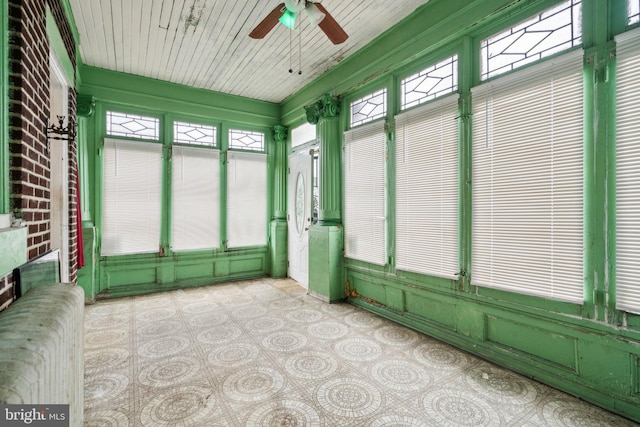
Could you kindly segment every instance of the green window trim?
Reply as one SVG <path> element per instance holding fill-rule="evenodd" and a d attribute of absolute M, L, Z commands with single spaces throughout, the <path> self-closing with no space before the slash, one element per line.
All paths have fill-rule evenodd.
<path fill-rule="evenodd" d="M 458 92 L 461 123 L 460 132 L 460 203 L 468 212 L 460 212 L 461 265 L 463 274 L 467 272 L 472 263 L 470 256 L 470 229 L 471 195 L 468 188 L 471 178 L 468 173 L 471 165 L 470 147 L 467 135 L 472 121 L 470 113 L 471 99 L 470 88 L 480 84 L 480 44 L 483 39 L 525 20 L 530 16 L 566 2 L 561 0 L 541 0 L 534 2 L 526 2 L 510 8 L 508 13 L 498 14 L 484 24 L 468 31 L 464 30 L 445 44 L 439 45 L 434 51 L 424 52 L 421 58 L 402 63 L 388 74 L 362 85 L 357 85 L 342 93 L 343 109 L 340 119 L 344 130 L 350 127 L 349 103 L 380 88 L 380 81 L 386 79 L 394 82 L 387 86 L 389 93 L 390 111 L 400 111 L 400 81 L 411 71 L 421 69 L 435 58 L 444 57 L 443 52 L 458 51 L 460 75 Z M 615 295 L 614 276 L 609 276 L 607 283 L 594 281 L 593 277 L 604 277 L 604 273 L 615 261 L 615 254 L 607 253 L 607 246 L 615 242 L 609 233 L 616 233 L 611 221 L 613 204 L 605 205 L 604 200 L 607 195 L 604 187 L 612 184 L 604 179 L 615 165 L 598 165 L 599 170 L 584 178 L 586 207 L 583 226 L 586 242 L 593 240 L 597 243 L 589 247 L 584 256 L 585 268 L 589 274 L 584 284 L 584 302 L 580 304 L 552 301 L 500 291 L 485 289 L 479 290 L 469 284 L 469 276 L 462 277 L 458 284 L 447 283 L 427 275 L 429 283 L 440 283 L 447 288 L 454 286 L 459 289 L 480 294 L 500 294 L 502 299 L 513 301 L 525 301 L 527 306 L 544 308 L 546 303 L 559 307 L 558 311 L 573 314 L 579 313 L 586 318 L 605 318 L 607 322 L 621 324 L 622 315 L 629 316 L 629 322 L 640 325 L 640 317 L 617 311 L 612 306 Z M 595 80 L 594 72 L 604 65 L 592 63 L 596 54 L 609 58 L 605 65 L 611 70 L 615 62 L 615 53 L 610 53 L 614 35 L 636 28 L 637 24 L 626 26 L 627 10 L 618 6 L 627 4 L 627 0 L 612 0 L 602 3 L 597 0 L 582 0 L 582 46 L 574 46 L 543 59 L 526 65 L 523 69 L 570 52 L 584 49 L 585 97 L 585 164 L 589 164 L 595 139 L 598 147 L 610 146 L 615 137 L 609 125 L 602 120 L 598 124 L 598 129 L 592 129 L 595 115 L 600 111 L 614 120 L 616 112 L 604 100 L 614 87 L 616 77 L 600 82 Z M 395 190 L 395 173 L 393 165 L 389 164 L 386 169 L 389 176 L 388 198 L 393 198 Z M 395 156 L 394 125 L 390 122 L 389 159 Z M 394 258 L 394 237 L 390 232 L 387 243 L 391 250 L 388 257 Z M 344 259 L 346 267 L 366 264 Z M 592 103 L 594 92 L 598 92 L 600 101 L 597 106 Z M 606 230 L 602 228 L 601 221 L 608 217 Z M 393 261 L 391 270 L 399 277 L 404 275 L 393 269 Z M 391 208 L 389 217 L 393 222 L 394 212 Z"/>

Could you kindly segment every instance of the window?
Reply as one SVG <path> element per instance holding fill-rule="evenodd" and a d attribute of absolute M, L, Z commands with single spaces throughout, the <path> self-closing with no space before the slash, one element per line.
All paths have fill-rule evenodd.
<path fill-rule="evenodd" d="M 316 138 L 316 125 L 305 123 L 292 129 L 291 134 L 291 146 L 296 147 L 315 140 Z"/>
<path fill-rule="evenodd" d="M 513 70 L 524 65 L 581 44 L 581 0 L 568 0 L 539 14 L 532 18 L 481 42 L 481 76 L 482 80 Z"/>
<path fill-rule="evenodd" d="M 220 162 L 219 151 L 210 149 L 216 146 L 216 128 L 212 126 L 181 122 L 174 122 L 174 143 L 189 144 L 189 146 L 182 146 L 174 145 L 172 155 L 172 250 L 179 251 L 206 249 L 219 248 L 219 230 L 220 190 L 219 186 Z"/>
<path fill-rule="evenodd" d="M 357 126 L 377 119 L 386 116 L 387 111 L 386 100 L 387 89 L 383 89 L 355 101 L 350 104 L 350 121 L 351 127 Z"/>
<path fill-rule="evenodd" d="M 572 52 L 472 89 L 473 104 L 472 265 L 472 284 L 577 303 L 583 303 L 583 85 L 582 52 Z"/>
<path fill-rule="evenodd" d="M 172 142 L 177 143 L 197 145 L 202 145 L 216 147 L 216 128 L 213 126 L 202 125 L 182 122 L 174 122 L 174 138 Z"/>
<path fill-rule="evenodd" d="M 640 157 L 640 134 L 637 127 L 640 122 L 640 111 L 637 107 L 637 95 L 640 88 L 640 29 L 635 29 L 616 37 L 617 49 L 616 106 L 616 256 L 616 308 L 622 310 L 640 314 L 640 273 L 637 266 L 640 253 L 640 231 L 637 226 L 640 215 L 640 169 L 637 164 Z"/>
<path fill-rule="evenodd" d="M 636 23 L 640 22 L 640 0 L 628 0 L 628 25 L 636 24 Z"/>
<path fill-rule="evenodd" d="M 386 265 L 386 243 L 385 228 L 386 224 L 385 209 L 385 169 L 386 137 L 383 120 L 353 129 L 345 133 L 344 179 L 345 183 L 345 216 L 344 220 L 345 234 L 345 255 L 350 258 L 382 265 Z"/>
<path fill-rule="evenodd" d="M 219 230 L 220 190 L 219 186 L 220 164 L 220 156 L 218 151 L 202 147 L 174 146 L 172 158 L 172 250 L 177 251 L 219 248 Z"/>
<path fill-rule="evenodd" d="M 139 253 L 153 253 L 159 250 L 161 219 L 162 148 L 161 144 L 106 138 L 104 146 L 104 179 L 102 211 L 102 237 L 101 254 L 105 256 Z"/>
<path fill-rule="evenodd" d="M 267 155 L 262 153 L 240 152 L 229 151 L 227 155 L 228 159 L 227 178 L 227 244 L 229 248 L 245 246 L 266 245 L 267 238 Z M 264 133 L 229 129 L 229 148 L 233 148 L 251 151 L 265 151 L 265 137 Z"/>
<path fill-rule="evenodd" d="M 159 119 L 156 118 L 122 113 L 111 111 L 107 111 L 107 125 L 106 127 L 108 135 L 117 136 L 122 136 L 132 138 L 159 140 Z"/>
<path fill-rule="evenodd" d="M 102 233 L 101 254 L 105 256 L 141 253 L 154 253 L 159 251 L 161 222 L 162 164 L 162 144 L 107 138 L 104 145 L 104 162 L 102 220 Z M 159 140 L 159 119 L 148 117 L 111 111 L 106 112 L 106 130 L 108 135 L 132 138 Z"/>
<path fill-rule="evenodd" d="M 428 101 L 457 90 L 457 64 L 458 66 L 457 54 L 447 59 L 425 69 L 402 80 L 401 85 L 401 109 L 405 109 Z"/>
<path fill-rule="evenodd" d="M 228 197 L 227 216 L 228 248 L 245 246 L 265 245 L 267 238 L 267 156 L 261 153 L 239 152 L 228 152 L 227 193 Z"/>
<path fill-rule="evenodd" d="M 259 151 L 265 151 L 264 135 L 263 133 L 230 129 L 229 132 L 229 148 L 233 149 L 237 149 Z"/>
<path fill-rule="evenodd" d="M 456 279 L 459 268 L 458 254 L 458 96 L 453 95 L 396 116 L 396 265 L 397 269 Z"/>

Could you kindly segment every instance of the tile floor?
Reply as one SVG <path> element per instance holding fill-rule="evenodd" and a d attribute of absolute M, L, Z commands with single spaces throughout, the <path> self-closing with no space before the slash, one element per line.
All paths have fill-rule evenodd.
<path fill-rule="evenodd" d="M 325 304 L 312 297 L 293 280 L 262 279 L 104 301 L 86 307 L 85 358 L 85 426 L 501 426 L 632 426 L 636 424 L 541 384 L 495 366 L 424 335 L 347 304 Z"/>

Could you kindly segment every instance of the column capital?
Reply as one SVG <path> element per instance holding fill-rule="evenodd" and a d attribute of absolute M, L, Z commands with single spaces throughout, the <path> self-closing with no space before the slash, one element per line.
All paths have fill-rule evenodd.
<path fill-rule="evenodd" d="M 76 101 L 76 111 L 77 115 L 85 117 L 90 117 L 94 113 L 96 101 L 94 97 L 90 95 L 77 94 Z"/>
<path fill-rule="evenodd" d="M 340 96 L 333 96 L 329 94 L 325 94 L 323 97 L 314 103 L 305 107 L 307 121 L 312 124 L 317 124 L 320 119 L 324 118 L 337 117 L 340 113 Z"/>
<path fill-rule="evenodd" d="M 279 125 L 277 125 L 273 127 L 273 136 L 275 141 L 280 143 L 285 142 L 286 142 L 288 134 L 288 128 L 285 126 Z"/>

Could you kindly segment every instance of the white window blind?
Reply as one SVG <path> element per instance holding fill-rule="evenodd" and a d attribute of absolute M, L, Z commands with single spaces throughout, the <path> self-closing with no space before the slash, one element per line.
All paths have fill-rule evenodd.
<path fill-rule="evenodd" d="M 162 144 L 112 139 L 106 138 L 104 146 L 104 173 L 102 215 L 102 235 L 101 254 L 106 256 L 115 255 L 158 252 L 160 240 L 162 165 Z"/>
<path fill-rule="evenodd" d="M 204 249 L 210 249 L 219 247 L 219 160 L 220 156 L 218 151 L 206 148 L 174 146 L 172 160 L 172 247 L 174 251 L 180 251 Z"/>
<path fill-rule="evenodd" d="M 228 152 L 227 195 L 227 231 L 228 247 L 236 247 L 260 245 L 265 245 L 267 241 L 267 154 L 239 152 Z"/>
<path fill-rule="evenodd" d="M 344 136 L 345 150 L 344 164 L 345 198 L 345 215 L 344 219 L 345 241 L 345 253 L 346 257 L 381 265 L 386 265 L 385 210 L 385 161 L 386 139 L 383 121 L 379 121 L 347 131 Z"/>
<path fill-rule="evenodd" d="M 398 269 L 454 279 L 459 270 L 458 255 L 458 123 L 457 94 L 396 116 L 396 265 Z"/>
<path fill-rule="evenodd" d="M 640 271 L 637 266 L 640 255 L 640 169 L 639 165 L 640 155 L 640 111 L 637 99 L 640 92 L 640 28 L 616 37 L 617 48 L 616 129 L 617 134 L 616 143 L 616 309 L 640 314 Z"/>
<path fill-rule="evenodd" d="M 583 88 L 582 51 L 575 51 L 473 88 L 473 154 L 472 284 L 576 303 L 583 303 Z"/>

